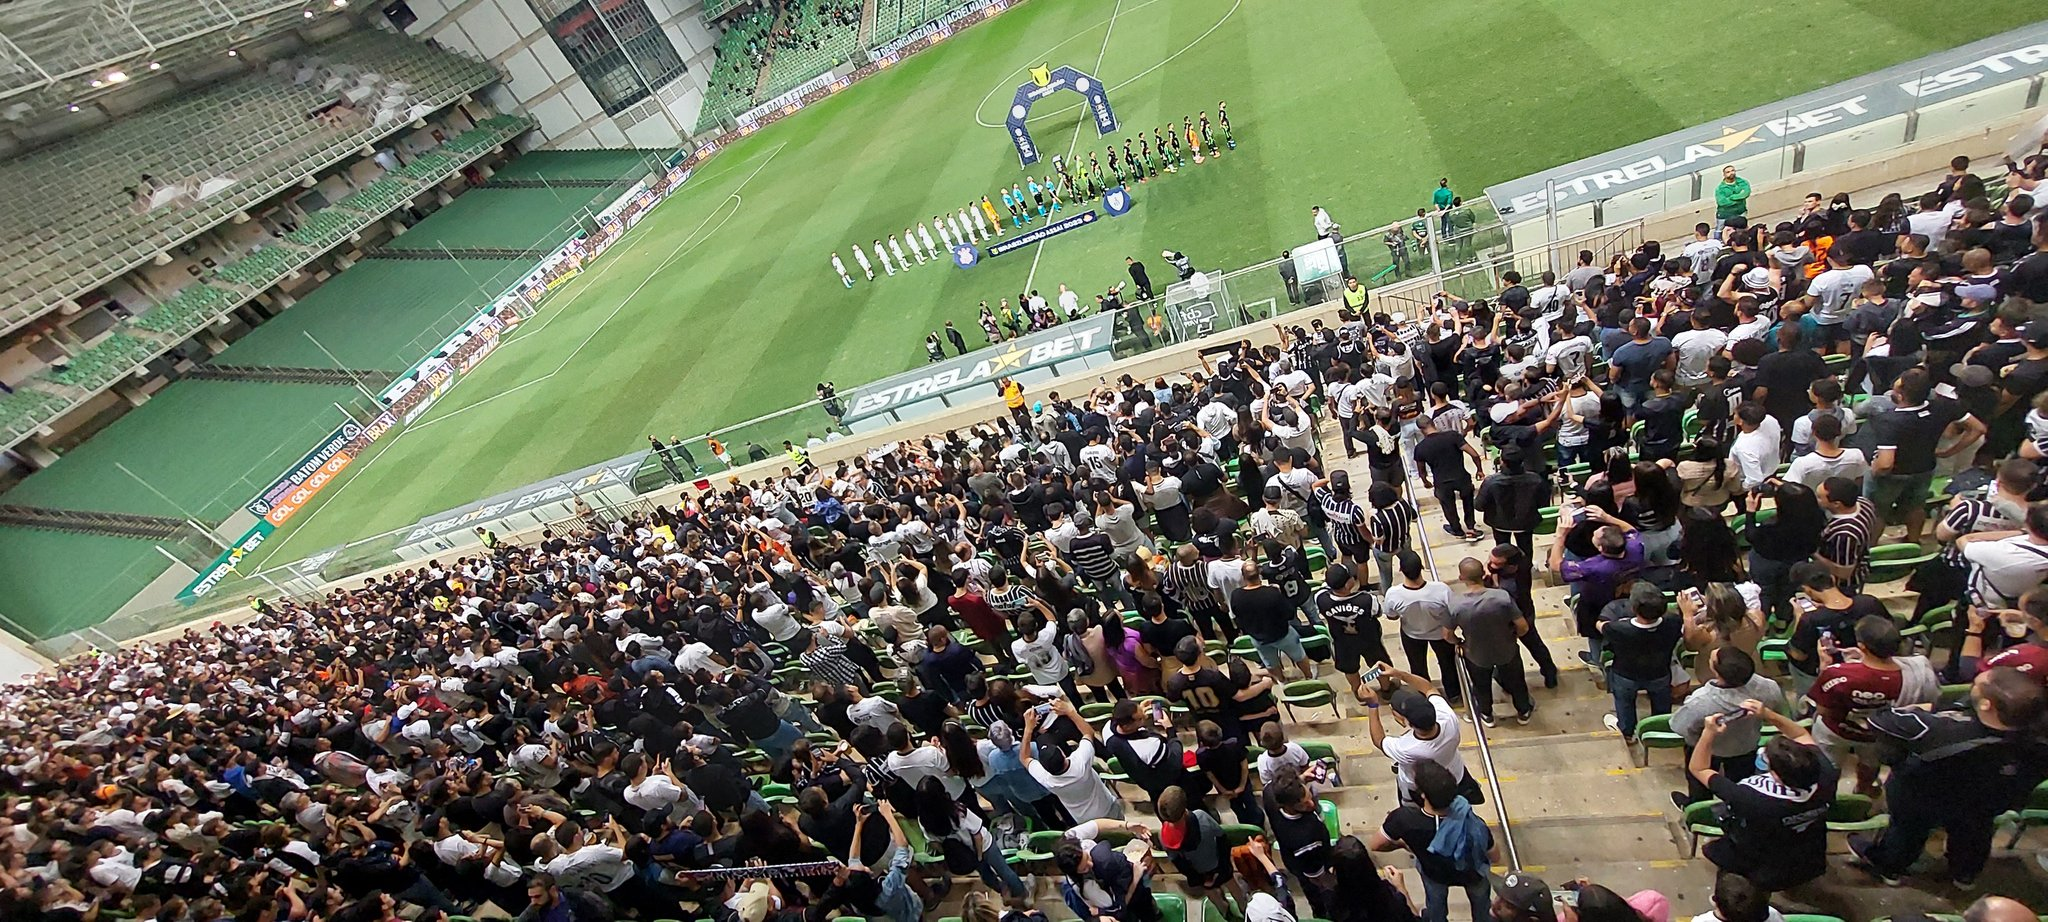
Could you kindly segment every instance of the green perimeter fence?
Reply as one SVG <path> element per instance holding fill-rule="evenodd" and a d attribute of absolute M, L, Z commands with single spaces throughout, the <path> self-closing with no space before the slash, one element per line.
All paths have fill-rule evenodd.
<path fill-rule="evenodd" d="M 1499 292 L 1501 275 L 1513 268 L 1532 283 L 1544 269 L 1565 269 L 1579 250 L 1591 250 L 1601 262 L 1643 243 L 1640 221 L 1516 250 L 1491 203 L 1481 199 L 1448 216 L 1430 217 L 1426 243 L 1406 242 L 1398 252 L 1384 241 L 1390 231 L 1411 232 L 1413 219 L 1346 236 L 1341 247 L 1343 270 L 1290 291 L 1275 260 L 1224 272 L 1203 270 L 1206 288 L 1178 282 L 1152 300 L 1126 307 L 1111 325 L 1114 345 L 1097 360 L 1119 360 L 1173 347 L 1213 333 L 1281 322 L 1290 313 L 1336 301 L 1343 276 L 1357 277 L 1371 292 L 1370 311 L 1414 315 L 1430 310 L 1439 291 L 1465 299 L 1490 298 Z M 579 501 L 599 518 L 648 507 L 647 495 L 673 488 L 678 483 L 651 452 L 643 449 L 589 468 L 293 561 L 246 574 L 232 574 L 195 604 L 169 603 L 121 612 L 99 624 L 33 644 L 53 660 L 114 645 L 166 629 L 246 610 L 248 598 L 315 597 L 329 583 L 473 545 L 475 525 L 505 534 L 577 518 Z M 782 456 L 781 442 L 861 433 L 928 416 L 993 394 L 984 384 L 926 398 L 845 426 L 817 400 L 685 439 L 698 468 L 683 464 L 681 484 L 714 477 L 749 464 L 749 446 L 760 446 L 770 461 Z M 1040 368 L 1017 376 L 1026 386 L 1088 365 Z M 873 385 L 862 385 L 838 391 L 839 408 L 854 407 Z M 728 446 L 732 464 L 711 457 L 706 441 L 713 437 Z"/>

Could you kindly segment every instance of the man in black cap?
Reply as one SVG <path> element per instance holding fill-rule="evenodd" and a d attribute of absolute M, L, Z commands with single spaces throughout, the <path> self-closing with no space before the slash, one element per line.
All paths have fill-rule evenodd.
<path fill-rule="evenodd" d="M 1416 771 L 1424 762 L 1439 764 L 1455 781 L 1458 794 L 1471 803 L 1484 803 L 1483 795 L 1459 751 L 1461 737 L 1459 720 L 1449 703 L 1428 680 L 1400 670 L 1382 661 L 1377 667 L 1406 687 L 1394 691 L 1389 708 L 1382 708 L 1377 691 L 1368 687 L 1365 698 L 1368 709 L 1370 742 L 1393 762 L 1397 775 L 1397 796 L 1405 802 L 1417 802 Z M 1380 716 L 1382 710 L 1392 710 L 1409 731 L 1406 736 L 1389 736 Z"/>
<path fill-rule="evenodd" d="M 1336 668 L 1346 677 L 1355 696 L 1362 702 L 1366 701 L 1361 674 L 1361 661 L 1369 666 L 1390 659 L 1381 635 L 1379 598 L 1371 592 L 1361 587 L 1351 567 L 1341 562 L 1332 562 L 1326 570 L 1326 588 L 1316 592 L 1316 607 L 1324 619 L 1330 633 Z"/>
<path fill-rule="evenodd" d="M 1555 896 L 1547 883 L 1529 872 L 1516 870 L 1504 875 L 1491 875 L 1494 898 L 1489 913 L 1493 922 L 1556 922 Z"/>

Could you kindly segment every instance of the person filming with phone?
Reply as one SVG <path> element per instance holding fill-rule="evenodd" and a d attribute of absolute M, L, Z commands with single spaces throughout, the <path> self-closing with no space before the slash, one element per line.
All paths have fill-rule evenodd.
<path fill-rule="evenodd" d="M 1802 725 L 1753 698 L 1738 704 L 1748 719 L 1760 719 L 1777 729 L 1778 735 L 1763 746 L 1757 757 L 1757 773 L 1736 781 L 1713 767 L 1717 739 L 1732 723 L 1741 724 L 1731 711 L 1706 720 L 1687 767 L 1690 775 L 1722 802 L 1714 821 L 1726 834 L 1706 845 L 1701 853 L 1721 870 L 1745 876 L 1767 890 L 1780 891 L 1821 877 L 1827 867 L 1828 834 L 1825 820 L 1834 798 L 1840 771 Z"/>

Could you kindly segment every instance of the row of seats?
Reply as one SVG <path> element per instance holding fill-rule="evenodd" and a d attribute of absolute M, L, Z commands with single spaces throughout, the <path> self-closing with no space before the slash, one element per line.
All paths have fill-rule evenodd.
<path fill-rule="evenodd" d="M 705 0 L 703 7 L 703 15 L 707 21 L 715 20 L 736 8 L 753 0 Z"/>
<path fill-rule="evenodd" d="M 367 29 L 317 47 L 314 54 L 273 72 L 236 78 L 112 122 L 107 126 L 0 164 L 0 187 L 11 191 L 0 207 L 0 329 L 10 329 L 154 257 L 168 242 L 198 233 L 264 200 L 387 133 L 393 123 L 378 124 L 365 110 L 335 119 L 309 119 L 307 112 L 338 97 L 327 77 L 296 82 L 296 74 L 318 62 L 380 79 L 376 92 L 401 95 L 409 117 L 443 107 L 499 78 L 494 68 L 391 34 Z M 146 210 L 137 207 L 137 191 L 145 173 L 164 186 L 212 181 L 221 188 L 202 198 Z"/>
<path fill-rule="evenodd" d="M 849 60 L 859 49 L 862 6 L 859 0 L 795 0 L 783 23 L 792 34 L 774 40 L 768 81 L 761 94 L 762 98 L 773 98 Z M 851 12 L 851 23 L 843 22 L 845 15 L 835 15 L 835 11 Z"/>
<path fill-rule="evenodd" d="M 366 215 L 379 216 L 389 213 L 407 202 L 417 190 L 410 184 L 396 179 L 382 178 L 335 203 L 337 207 Z"/>
<path fill-rule="evenodd" d="M 217 267 L 206 280 L 192 283 L 123 326 L 127 329 L 153 335 L 129 335 L 120 331 L 72 358 L 65 372 L 47 372 L 34 378 L 0 401 L 0 437 L 10 446 L 69 410 L 74 403 L 61 388 L 79 388 L 93 393 L 106 388 L 163 350 L 165 340 L 181 341 L 197 333 L 256 294 L 270 288 L 303 263 L 403 205 L 416 193 L 447 178 L 460 168 L 533 126 L 532 120 L 518 115 L 498 115 L 481 121 L 478 126 L 446 142 L 442 148 L 460 152 L 459 158 L 432 152 L 407 165 L 417 179 L 381 178 L 332 206 L 310 214 L 296 230 L 240 258 Z"/>
<path fill-rule="evenodd" d="M 186 286 L 171 297 L 131 322 L 134 328 L 182 339 L 195 334 L 241 301 L 241 296 L 227 290 L 200 281 Z"/>
<path fill-rule="evenodd" d="M 69 405 L 69 400 L 60 395 L 29 385 L 17 388 L 14 392 L 0 396 L 0 434 L 9 444 L 33 433 L 51 417 Z"/>
<path fill-rule="evenodd" d="M 770 38 L 768 34 L 774 21 L 768 13 L 757 9 L 736 19 L 721 36 L 716 49 L 717 58 L 697 132 L 716 130 L 722 122 L 764 100 L 787 91 L 855 57 L 861 49 L 861 23 L 848 25 L 835 21 L 828 12 L 833 6 L 854 0 L 794 0 L 782 21 L 794 34 L 793 38 Z M 960 6 L 965 0 L 876 0 L 869 42 L 878 45 L 894 40 Z M 713 18 L 745 0 L 714 0 L 706 4 L 707 18 Z M 761 81 L 761 61 L 765 54 L 768 74 L 765 84 Z"/>
<path fill-rule="evenodd" d="M 361 225 L 361 216 L 349 213 L 341 209 L 329 208 L 309 215 L 297 229 L 285 235 L 285 240 L 295 245 L 315 250 L 323 250 L 353 234 Z"/>
<path fill-rule="evenodd" d="M 768 13 L 756 9 L 735 20 L 720 37 L 716 47 L 716 62 L 708 85 L 706 101 L 698 128 L 700 133 L 717 126 L 721 121 L 752 106 L 759 78 L 759 66 L 755 58 L 774 20 Z"/>
<path fill-rule="evenodd" d="M 88 391 L 96 391 L 111 385 L 162 349 L 161 345 L 153 340 L 116 332 L 88 348 L 72 355 L 64 369 L 51 371 L 42 377 L 50 383 Z"/>
<path fill-rule="evenodd" d="M 937 18 L 954 7 L 961 5 L 959 0 L 876 0 L 872 44 L 881 45 L 900 37 Z"/>

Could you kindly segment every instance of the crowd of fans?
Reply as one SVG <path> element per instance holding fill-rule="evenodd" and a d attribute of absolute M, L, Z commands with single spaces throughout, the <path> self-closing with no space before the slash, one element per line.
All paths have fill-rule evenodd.
<path fill-rule="evenodd" d="M 1691 788 L 1672 795 L 1720 872 L 1706 920 L 1768 922 L 1771 896 L 1821 876 L 1842 775 L 1890 817 L 1882 831 L 1850 839 L 1858 863 L 1888 883 L 1913 875 L 1931 831 L 1946 830 L 1946 878 L 1968 888 L 1986 863 L 1995 819 L 2048 777 L 2042 677 L 2048 673 L 2048 510 L 2039 459 L 2048 445 L 2048 220 L 2017 190 L 1996 206 L 1965 164 L 1906 220 L 1821 199 L 1775 228 L 1730 214 L 1672 255 L 1655 245 L 1527 287 L 1511 273 L 1500 296 L 1403 318 L 1352 310 L 1234 350 L 1186 379 L 1122 380 L 1071 398 L 1000 384 L 1008 413 L 983 426 L 885 446 L 822 469 L 796 450 L 782 473 L 613 520 L 597 513 L 522 545 L 483 532 L 486 552 L 390 574 L 316 598 L 253 603 L 253 618 L 68 663 L 0 699 L 0 918 L 364 921 L 501 911 L 530 920 L 919 918 L 933 914 L 955 878 L 981 878 L 961 912 L 975 920 L 1043 920 L 1042 895 L 1080 919 L 1151 922 L 1174 914 L 1178 889 L 1250 920 L 1445 920 L 1453 890 L 1498 922 L 1666 922 L 1674 909 L 1664 895 L 1490 873 L 1500 851 L 1462 754 L 1458 704 L 1492 727 L 1497 683 L 1523 723 L 1534 711 L 1523 655 L 1555 686 L 1560 668 L 1535 627 L 1534 587 L 1546 575 L 1569 584 L 1585 661 L 1615 695 L 1614 727 L 1633 740 L 1651 719 L 1685 739 Z M 1319 796 L 1343 783 L 1328 749 L 1296 738 L 1280 707 L 1321 691 L 1362 707 L 1367 738 L 1396 768 L 1399 807 L 1346 836 Z M 1913 563 L 1917 610 L 1902 619 L 1866 591 L 1886 529 L 1918 543 L 1933 505 L 1939 551 Z M 1492 543 L 1436 572 L 1424 564 L 1410 479 L 1435 495 L 1451 538 Z M 1969 912 L 1999 922 L 2032 914 L 1992 896 Z M 1407 850 L 1412 873 L 1377 856 Z"/>

